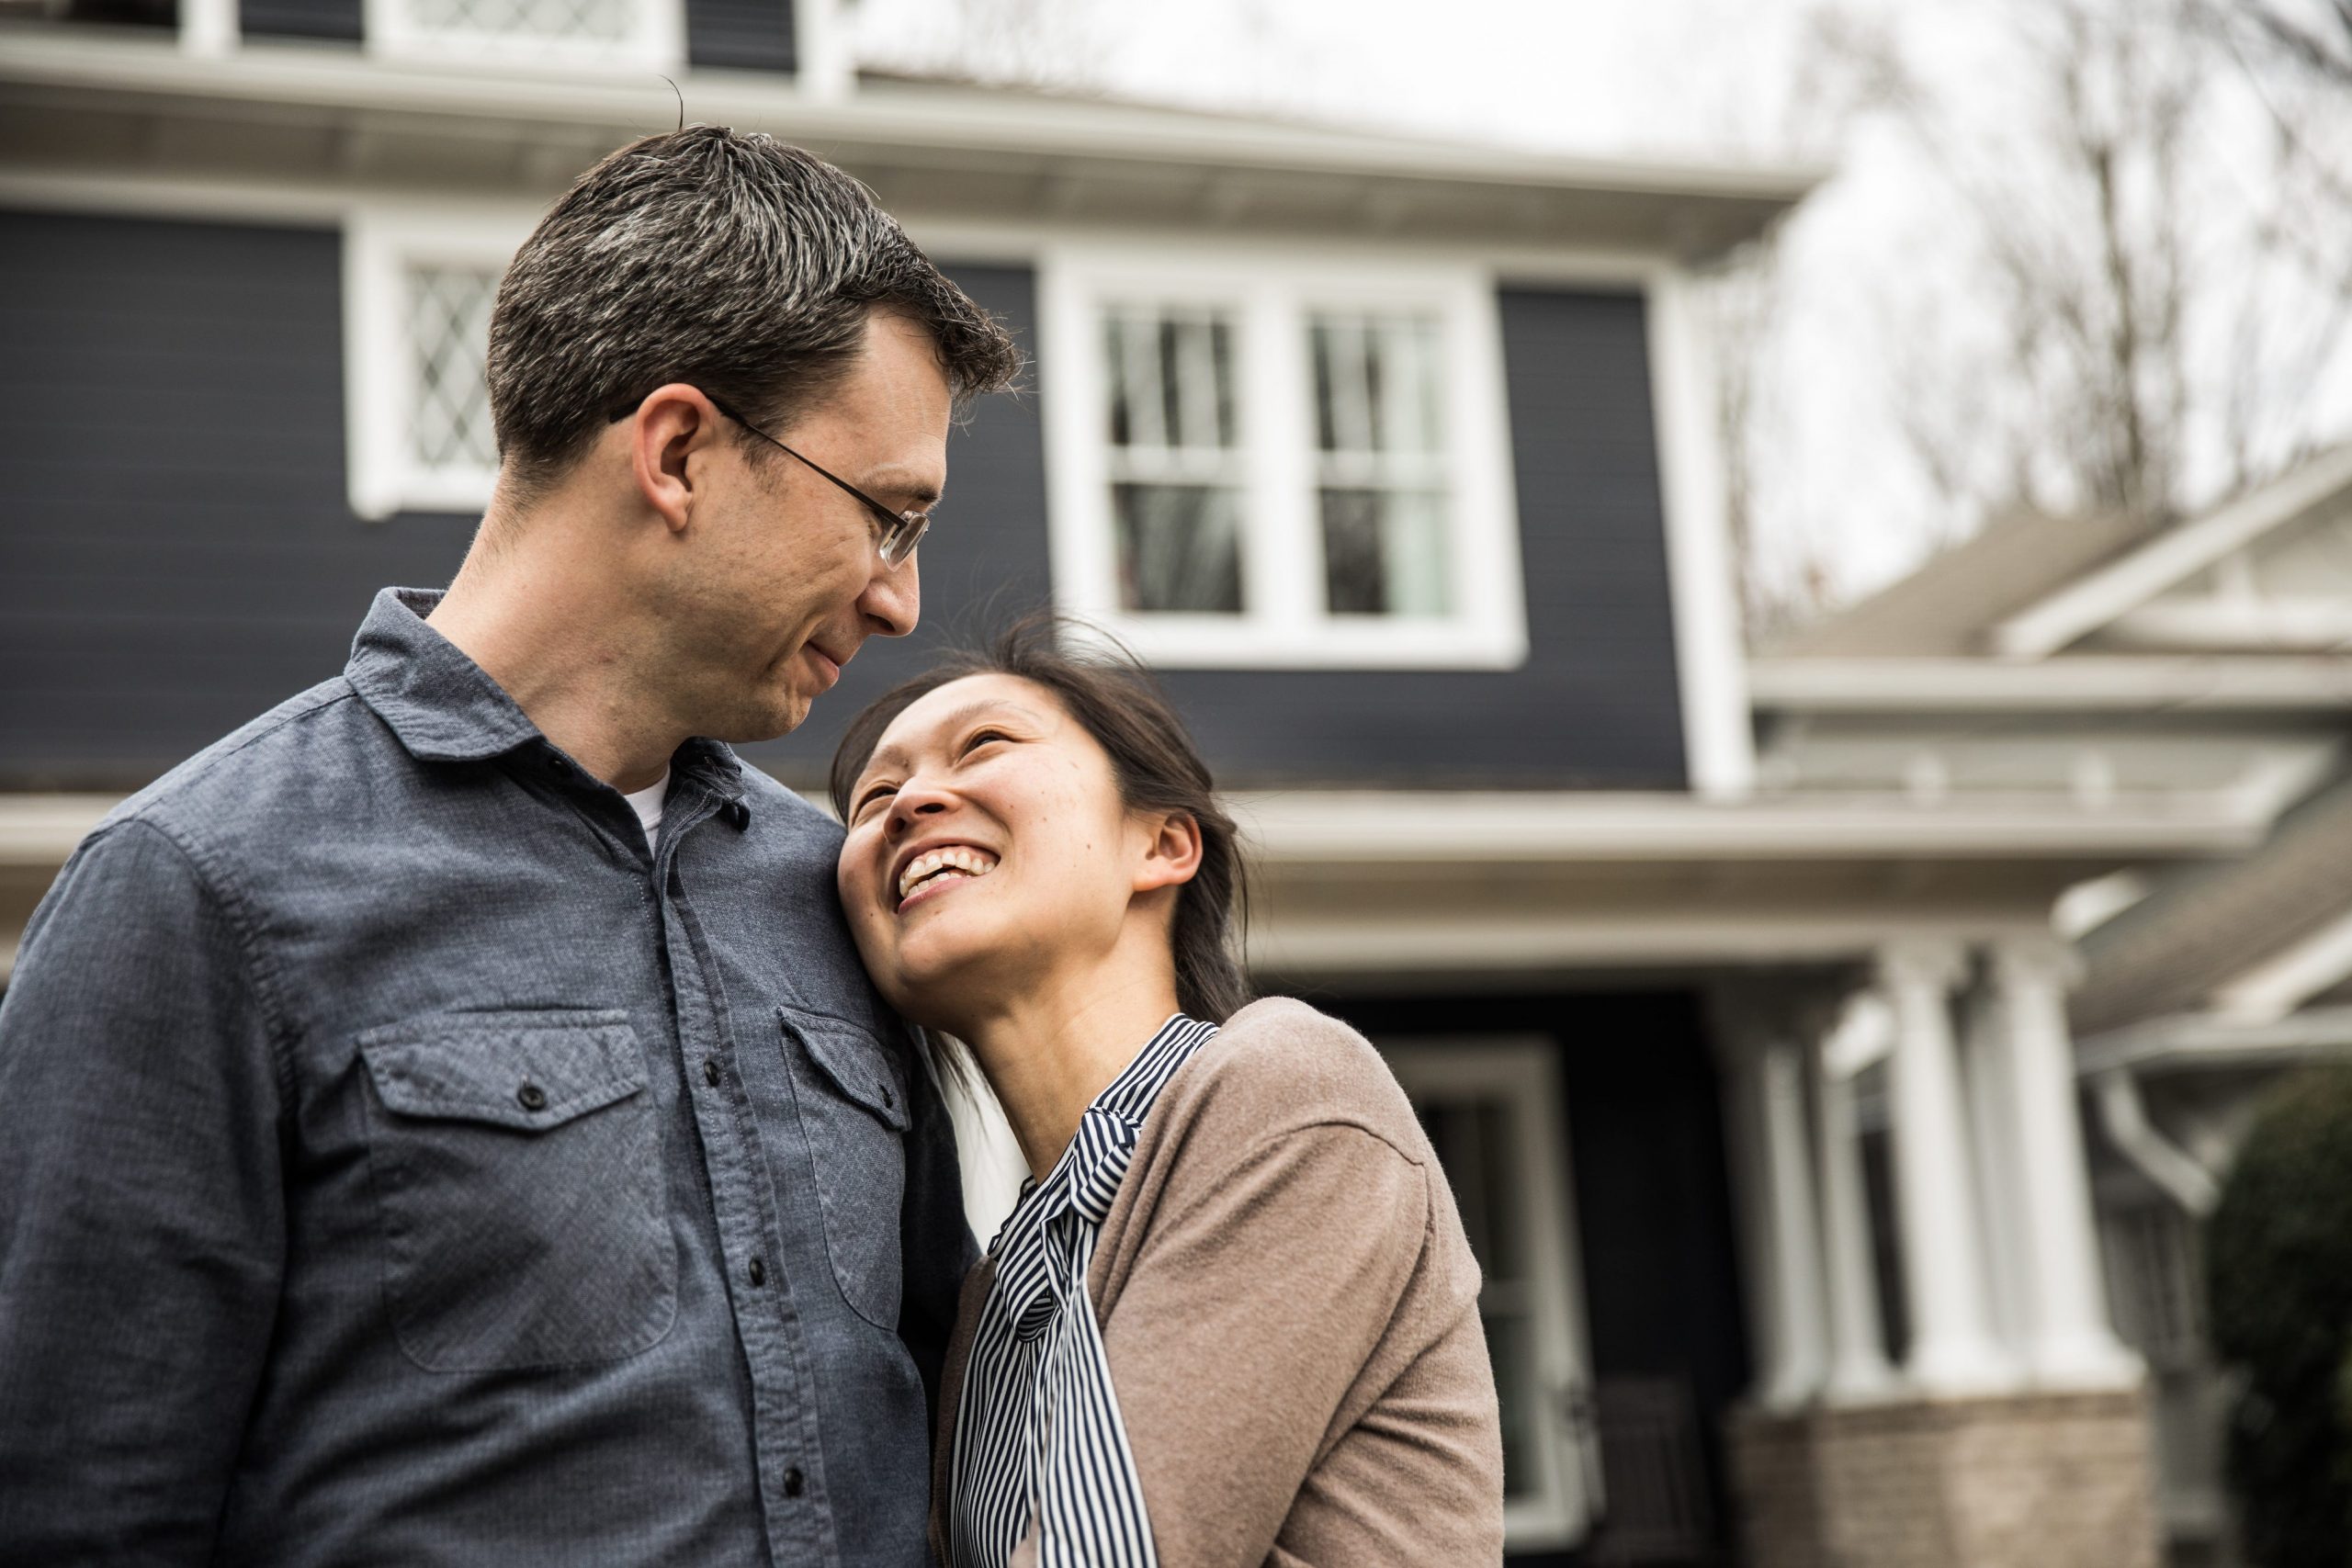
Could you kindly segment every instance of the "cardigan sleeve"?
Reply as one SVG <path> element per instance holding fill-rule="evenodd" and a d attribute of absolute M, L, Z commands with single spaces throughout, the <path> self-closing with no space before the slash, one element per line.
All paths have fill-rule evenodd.
<path fill-rule="evenodd" d="M 1266 1560 L 1303 1482 L 1321 1453 L 1336 1414 L 1387 1326 L 1428 1242 L 1430 1198 L 1427 1169 L 1378 1134 L 1349 1121 L 1328 1121 L 1270 1134 L 1231 1161 L 1196 1163 L 1182 1190 L 1167 1193 L 1103 1329 L 1106 1356 L 1164 1568 L 1255 1568 Z"/>

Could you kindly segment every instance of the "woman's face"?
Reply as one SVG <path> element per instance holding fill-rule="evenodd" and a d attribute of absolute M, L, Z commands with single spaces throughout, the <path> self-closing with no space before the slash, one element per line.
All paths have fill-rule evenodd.
<path fill-rule="evenodd" d="M 851 795 L 846 835 L 838 863 L 839 892 L 865 963 L 888 1001 L 914 1022 L 954 1031 L 996 1000 L 1078 975 L 1111 954 L 1128 930 L 1136 895 L 1191 875 L 1170 876 L 1164 825 L 1126 809 L 1107 753 L 1047 690 L 1018 677 L 989 673 L 953 681 L 912 703 L 885 730 Z"/>

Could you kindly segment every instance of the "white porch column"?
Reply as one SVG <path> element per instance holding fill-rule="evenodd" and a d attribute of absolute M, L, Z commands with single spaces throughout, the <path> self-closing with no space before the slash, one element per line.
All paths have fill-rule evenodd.
<path fill-rule="evenodd" d="M 1815 1158 L 1823 1223 L 1829 1351 L 1825 1393 L 1831 1402 L 1856 1402 L 1882 1396 L 1893 1389 L 1896 1379 L 1885 1355 L 1885 1340 L 1875 1280 L 1851 1077 L 1830 1070 L 1824 1049 L 1811 1052 L 1815 1114 Z"/>
<path fill-rule="evenodd" d="M 1992 973 L 2001 1023 L 1994 1041 L 2004 1055 L 2003 1083 L 2018 1162 L 2016 1184 L 2024 1200 L 2012 1221 L 2022 1246 L 2024 1356 L 2030 1373 L 2041 1382 L 2068 1386 L 2128 1386 L 2142 1374 L 2138 1359 L 2112 1334 L 2099 1261 L 2064 1001 L 2074 954 L 2053 941 L 2007 941 L 1994 949 Z"/>
<path fill-rule="evenodd" d="M 215 57 L 232 53 L 239 47 L 241 28 L 238 0 L 179 0 L 181 49 L 192 55 Z"/>
<path fill-rule="evenodd" d="M 1794 1409 L 1814 1397 L 1822 1387 L 1826 1367 L 1826 1306 L 1805 1112 L 1804 1053 L 1796 1040 L 1781 1034 L 1764 1044 L 1759 1064 L 1760 1119 L 1769 1201 L 1769 1238 L 1773 1256 L 1769 1282 L 1775 1295 L 1773 1319 L 1777 1342 L 1772 1348 L 1770 1374 L 1758 1397 L 1769 1409 Z"/>
<path fill-rule="evenodd" d="M 1991 1332 L 1968 1161 L 1963 1105 L 1950 1007 L 1950 991 L 1962 974 L 1962 952 L 1955 943 L 1907 942 L 1890 945 L 1880 953 L 1880 973 L 1896 1023 L 1889 1070 L 1891 1128 L 1902 1254 L 1912 1330 L 1906 1373 L 1922 1391 L 1958 1393 L 1996 1389 L 2010 1382 L 2010 1367 Z"/>

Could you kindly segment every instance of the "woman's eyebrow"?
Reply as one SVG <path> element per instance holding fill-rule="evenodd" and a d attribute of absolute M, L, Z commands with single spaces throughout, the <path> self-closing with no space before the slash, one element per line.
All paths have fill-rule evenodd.
<path fill-rule="evenodd" d="M 994 712 L 1004 712 L 1018 715 L 1038 724 L 1045 722 L 1038 714 L 1017 703 L 1002 698 L 984 698 L 954 711 L 944 718 L 937 728 L 948 731 L 958 729 L 978 717 Z M 891 742 L 878 747 L 869 759 L 865 773 L 870 773 L 876 765 L 893 765 L 903 768 L 910 762 L 910 755 L 901 744 Z"/>

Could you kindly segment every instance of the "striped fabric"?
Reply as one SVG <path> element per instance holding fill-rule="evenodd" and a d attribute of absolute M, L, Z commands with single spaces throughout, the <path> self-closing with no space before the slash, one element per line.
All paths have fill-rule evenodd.
<path fill-rule="evenodd" d="M 956 1418 L 949 1515 L 950 1568 L 1001 1568 L 1036 1519 L 1039 1568 L 1158 1568 L 1149 1522 L 1085 1280 L 1098 1235 L 1128 1168 L 1140 1128 L 1161 1088 L 1217 1029 L 1178 1012 L 1086 1110 L 1069 1148 L 1045 1179 L 1027 1190 L 989 1247 L 995 1277 L 977 1326 Z"/>

